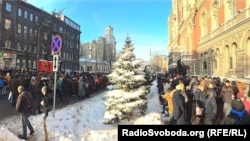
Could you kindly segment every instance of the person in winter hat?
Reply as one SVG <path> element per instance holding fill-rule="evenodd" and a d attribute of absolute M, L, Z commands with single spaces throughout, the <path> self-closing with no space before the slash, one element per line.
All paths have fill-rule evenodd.
<path fill-rule="evenodd" d="M 34 129 L 30 122 L 28 118 L 29 117 L 29 113 L 28 115 L 26 108 L 27 104 L 27 98 L 26 98 L 28 94 L 28 92 L 26 91 L 24 91 L 24 87 L 20 85 L 17 89 L 19 94 L 17 100 L 16 107 L 16 111 L 20 113 L 21 114 L 22 122 L 22 127 L 23 133 L 22 135 L 18 135 L 19 138 L 22 139 L 26 140 L 27 138 L 27 127 L 28 127 L 30 131 L 30 135 L 33 135 L 34 133 Z"/>
<path fill-rule="evenodd" d="M 250 119 L 244 107 L 244 105 L 242 101 L 240 99 L 236 98 L 237 99 L 232 100 L 231 107 L 232 107 L 228 115 L 225 117 L 224 122 L 225 125 L 233 125 L 246 124 L 250 124 L 249 119 Z"/>

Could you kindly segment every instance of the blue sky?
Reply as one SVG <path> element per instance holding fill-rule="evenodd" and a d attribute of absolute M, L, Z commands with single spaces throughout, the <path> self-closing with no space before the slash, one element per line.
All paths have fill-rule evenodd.
<path fill-rule="evenodd" d="M 141 58 L 145 60 L 150 60 L 150 49 L 152 53 L 155 53 L 167 55 L 168 35 L 167 22 L 171 9 L 172 4 L 171 0 L 45 0 L 41 1 L 35 0 L 25 0 L 29 3 L 48 12 L 56 11 L 64 9 L 62 13 L 80 25 L 81 32 L 81 43 L 90 42 L 97 39 L 105 34 L 105 28 L 109 25 L 114 29 L 113 33 L 117 42 L 117 51 L 120 52 L 124 46 L 127 35 L 131 38 L 135 48 L 134 52 L 137 58 Z"/>

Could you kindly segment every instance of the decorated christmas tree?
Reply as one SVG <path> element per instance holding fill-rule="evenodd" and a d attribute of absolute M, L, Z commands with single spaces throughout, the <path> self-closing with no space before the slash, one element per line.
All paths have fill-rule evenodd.
<path fill-rule="evenodd" d="M 114 86 L 114 90 L 108 92 L 104 95 L 105 101 L 104 105 L 106 109 L 104 117 L 106 123 L 113 123 L 123 119 L 130 119 L 132 115 L 135 110 L 140 110 L 141 114 L 145 114 L 147 109 L 147 100 L 146 96 L 148 92 L 148 87 L 144 85 L 146 80 L 145 77 L 144 68 L 142 65 L 142 60 L 138 60 L 133 52 L 134 48 L 129 37 L 127 37 L 125 43 L 122 53 L 119 57 L 117 61 L 113 64 L 113 68 L 112 72 L 108 77 L 111 82 Z"/>

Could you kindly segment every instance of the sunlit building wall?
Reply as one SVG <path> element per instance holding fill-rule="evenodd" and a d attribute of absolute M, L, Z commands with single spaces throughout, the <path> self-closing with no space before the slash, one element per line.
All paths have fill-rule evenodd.
<path fill-rule="evenodd" d="M 174 70 L 178 61 L 187 66 L 188 72 L 191 74 L 226 77 L 233 79 L 240 79 L 247 82 L 250 78 L 250 5 L 250 1 L 244 0 L 187 0 L 172 0 L 172 12 L 168 19 L 169 39 L 168 51 L 169 53 L 169 66 Z"/>

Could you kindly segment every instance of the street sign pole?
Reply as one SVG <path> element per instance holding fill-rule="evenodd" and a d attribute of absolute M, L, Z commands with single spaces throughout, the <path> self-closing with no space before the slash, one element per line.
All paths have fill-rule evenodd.
<path fill-rule="evenodd" d="M 54 91 L 53 106 L 53 117 L 55 117 L 55 107 L 56 97 L 56 93 L 57 79 L 58 64 L 59 56 L 56 54 L 54 54 L 53 57 L 53 62 L 52 66 L 53 64 L 54 78 Z"/>
<path fill-rule="evenodd" d="M 59 57 L 58 53 L 60 52 L 62 45 L 62 40 L 60 36 L 58 35 L 57 35 L 53 37 L 51 45 L 51 49 L 53 54 L 53 63 L 54 79 L 54 90 L 53 105 L 53 118 L 55 118 L 55 110 L 56 94 L 57 78 L 57 74 L 58 68 Z"/>
<path fill-rule="evenodd" d="M 54 75 L 54 91 L 53 104 L 53 118 L 55 118 L 55 109 L 56 95 L 56 91 L 57 77 L 57 73 L 55 70 Z"/>

